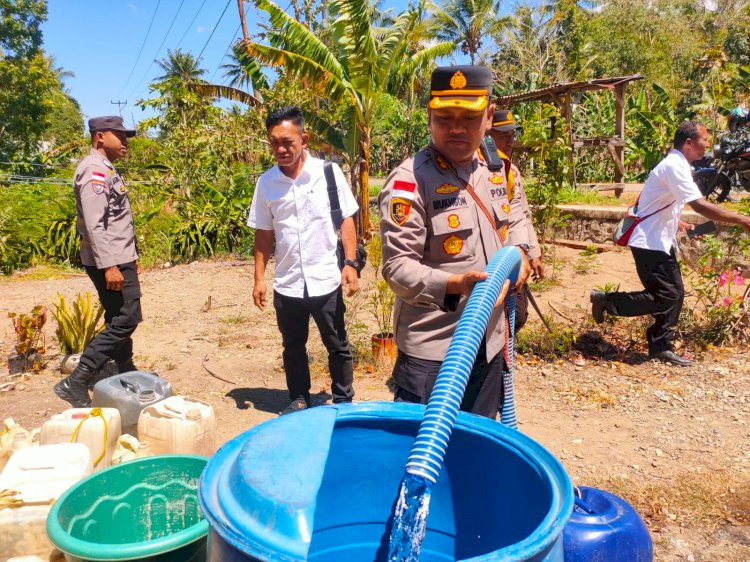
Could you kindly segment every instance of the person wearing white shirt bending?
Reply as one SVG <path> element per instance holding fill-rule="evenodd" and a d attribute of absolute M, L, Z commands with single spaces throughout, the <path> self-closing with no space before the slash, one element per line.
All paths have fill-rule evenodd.
<path fill-rule="evenodd" d="M 677 257 L 675 237 L 678 229 L 692 229 L 693 225 L 682 222 L 679 218 L 686 203 L 696 212 L 710 219 L 737 224 L 750 231 L 750 217 L 729 211 L 706 201 L 692 178 L 690 164 L 704 156 L 708 140 L 708 132 L 704 126 L 696 122 L 684 122 L 677 130 L 674 137 L 674 148 L 651 172 L 643 188 L 638 205 L 638 215 L 644 218 L 635 228 L 628 242 L 644 290 L 635 292 L 613 292 L 591 291 L 592 314 L 597 322 L 604 322 L 605 313 L 620 316 L 633 316 L 652 315 L 655 321 L 647 330 L 649 357 L 682 366 L 691 365 L 691 360 L 674 353 L 673 342 L 684 297 L 684 286 Z"/>
<path fill-rule="evenodd" d="M 344 321 L 343 287 L 347 288 L 347 296 L 352 296 L 358 289 L 356 254 L 356 234 L 353 216 L 358 211 L 358 206 L 340 168 L 332 164 L 343 218 L 340 231 L 345 256 L 344 267 L 340 271 L 337 255 L 338 236 L 332 218 L 323 161 L 310 155 L 306 149 L 309 137 L 305 131 L 303 114 L 299 107 L 287 107 L 271 113 L 266 121 L 269 144 L 277 164 L 258 179 L 246 224 L 255 229 L 255 274 L 253 299 L 256 306 L 264 310 L 267 300 L 265 270 L 275 242 L 276 265 L 273 286 L 273 303 L 283 346 L 283 362 L 291 403 L 280 413 L 288 413 L 309 407 L 311 382 L 306 348 L 310 316 L 314 319 L 328 353 L 329 368 L 332 380 L 331 391 L 333 403 L 351 402 L 353 395 L 353 361 Z"/>

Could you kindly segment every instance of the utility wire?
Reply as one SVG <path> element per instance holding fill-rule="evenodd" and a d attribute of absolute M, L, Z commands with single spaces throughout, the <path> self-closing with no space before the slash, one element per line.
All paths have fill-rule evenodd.
<path fill-rule="evenodd" d="M 201 57 L 207 46 L 223 18 L 232 0 L 228 0 L 226 5 L 219 19 L 213 29 L 206 42 L 198 55 L 196 60 L 200 60 Z"/>
<path fill-rule="evenodd" d="M 136 93 L 142 84 L 148 73 L 152 67 L 166 41 L 184 4 L 185 0 L 181 0 L 177 10 L 170 24 L 168 29 L 163 38 L 161 43 L 157 49 L 156 53 L 152 58 L 151 62 L 139 80 L 135 88 L 131 92 L 128 97 Z"/>
<path fill-rule="evenodd" d="M 122 88 L 118 97 L 122 94 L 129 82 L 133 74 L 138 63 L 153 25 L 161 0 L 157 0 L 157 4 L 153 13 L 146 35 L 145 35 L 134 64 Z"/>
<path fill-rule="evenodd" d="M 180 39 L 177 43 L 175 49 L 179 48 L 182 42 L 192 27 L 193 24 L 206 3 L 207 0 L 203 0 L 198 10 L 195 15 L 191 21 L 188 25 Z"/>
<path fill-rule="evenodd" d="M 221 58 L 218 65 L 217 65 L 216 69 L 209 80 L 209 82 L 214 83 L 214 78 L 221 67 L 221 63 L 228 54 L 240 29 L 242 23 L 240 23 L 237 28 L 233 35 L 231 40 L 224 54 Z"/>

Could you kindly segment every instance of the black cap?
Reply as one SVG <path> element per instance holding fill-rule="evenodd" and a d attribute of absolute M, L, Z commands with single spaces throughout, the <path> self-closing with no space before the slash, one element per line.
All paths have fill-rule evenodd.
<path fill-rule="evenodd" d="M 519 130 L 521 127 L 515 121 L 512 111 L 503 109 L 494 111 L 492 123 L 492 130 L 503 132 Z"/>
<path fill-rule="evenodd" d="M 92 132 L 107 130 L 120 131 L 125 132 L 127 137 L 134 137 L 136 134 L 136 130 L 126 128 L 123 121 L 122 117 L 116 116 L 102 116 L 98 117 L 94 117 L 88 120 L 89 131 Z"/>
<path fill-rule="evenodd" d="M 451 107 L 458 107 L 478 111 L 483 109 L 488 105 L 493 83 L 493 73 L 487 66 L 475 66 L 463 65 L 459 66 L 438 67 L 433 71 L 431 79 L 429 108 L 436 109 Z"/>

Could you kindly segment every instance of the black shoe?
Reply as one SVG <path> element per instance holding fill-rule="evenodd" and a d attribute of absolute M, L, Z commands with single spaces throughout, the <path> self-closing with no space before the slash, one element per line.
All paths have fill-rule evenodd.
<path fill-rule="evenodd" d="M 592 304 L 592 315 L 595 321 L 600 324 L 604 322 L 607 303 L 606 299 L 607 293 L 597 290 L 591 290 L 590 295 L 590 301 Z"/>
<path fill-rule="evenodd" d="M 69 376 L 55 385 L 53 389 L 56 395 L 63 400 L 70 403 L 75 408 L 86 408 L 91 406 L 91 400 L 88 390 L 88 384 L 95 374 L 86 367 L 79 364 Z"/>
<path fill-rule="evenodd" d="M 308 408 L 311 406 L 309 398 L 301 396 L 292 401 L 288 406 L 281 411 L 279 415 L 283 415 L 303 410 Z"/>
<path fill-rule="evenodd" d="M 681 356 L 670 350 L 664 350 L 664 351 L 649 353 L 649 360 L 657 359 L 664 362 L 669 363 L 680 366 L 689 366 L 693 365 L 693 361 Z"/>

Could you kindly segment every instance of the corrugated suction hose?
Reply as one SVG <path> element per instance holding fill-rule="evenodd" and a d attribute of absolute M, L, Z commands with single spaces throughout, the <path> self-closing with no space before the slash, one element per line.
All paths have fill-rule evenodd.
<path fill-rule="evenodd" d="M 406 465 L 406 473 L 422 477 L 434 484 L 437 480 L 452 431 L 478 350 L 497 299 L 506 280 L 511 279 L 511 287 L 516 281 L 522 261 L 521 250 L 515 247 L 505 247 L 497 252 L 484 270 L 490 275 L 486 280 L 477 283 L 473 289 L 459 321 L 445 358 L 440 369 L 415 441 Z M 504 379 L 504 403 L 501 421 L 513 427 L 517 426 L 513 393 L 513 330 L 515 315 L 515 298 L 509 297 L 507 302 L 509 311 L 508 349 L 509 373 Z"/>

